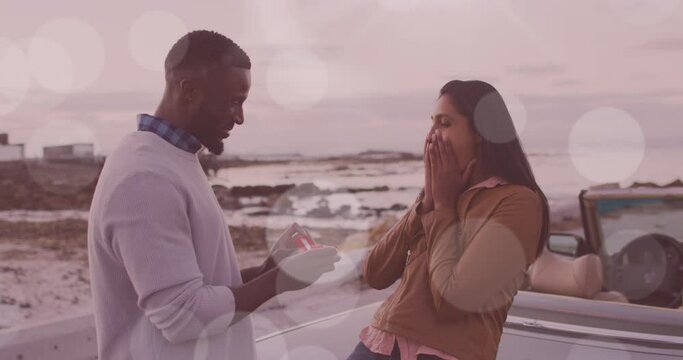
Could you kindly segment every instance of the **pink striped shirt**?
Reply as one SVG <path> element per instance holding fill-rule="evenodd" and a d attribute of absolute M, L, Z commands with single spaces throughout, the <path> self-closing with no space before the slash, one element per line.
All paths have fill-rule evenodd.
<path fill-rule="evenodd" d="M 458 358 L 427 346 L 416 343 L 404 337 L 386 332 L 371 326 L 366 326 L 359 335 L 361 341 L 371 352 L 383 355 L 390 356 L 393 350 L 395 342 L 397 343 L 401 354 L 401 359 L 416 359 L 418 355 L 433 355 L 445 360 L 459 360 Z M 505 180 L 494 176 L 475 185 L 467 190 L 479 188 L 492 188 L 496 186 L 506 184 Z"/>

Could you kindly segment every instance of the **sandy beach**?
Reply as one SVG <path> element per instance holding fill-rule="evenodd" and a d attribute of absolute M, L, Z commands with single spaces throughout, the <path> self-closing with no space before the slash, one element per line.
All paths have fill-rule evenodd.
<path fill-rule="evenodd" d="M 25 241 L 0 239 L 0 322 L 0 329 L 24 326 L 75 313 L 91 310 L 87 251 L 83 242 L 53 241 L 46 239 L 39 241 Z M 365 244 L 367 233 L 357 233 L 343 246 L 349 249 L 342 256 L 344 263 L 335 275 L 324 278 L 317 284 L 296 295 L 285 294 L 273 299 L 262 306 L 253 318 L 256 336 L 262 336 L 279 329 L 284 329 L 358 306 L 381 300 L 387 293 L 371 290 L 361 282 L 357 265 L 360 255 L 353 259 L 348 255 L 358 250 L 351 250 L 354 242 Z M 241 267 L 258 266 L 269 253 L 266 249 L 255 250 L 241 249 L 238 253 L 238 260 Z"/>
<path fill-rule="evenodd" d="M 35 322 L 91 309 L 86 241 L 43 238 L 35 240 L 0 238 L 0 325 L 0 329 L 28 325 Z M 333 287 L 323 279 L 322 284 L 315 285 L 293 298 L 287 295 L 272 300 L 262 306 L 254 317 L 254 327 L 258 336 L 299 324 L 383 299 L 390 290 L 380 292 L 370 289 L 361 282 L 358 268 L 359 254 L 353 261 L 348 255 L 358 251 L 368 245 L 370 236 L 376 236 L 388 227 L 396 218 L 388 218 L 385 223 L 372 231 L 356 231 L 346 230 L 336 231 L 311 229 L 314 235 L 337 233 L 337 240 L 328 235 L 327 242 L 335 244 L 344 254 L 344 268 L 336 273 L 344 279 L 335 279 Z M 238 260 L 241 267 L 257 266 L 264 260 L 268 253 L 266 248 L 254 248 L 254 244 L 238 247 Z M 565 227 L 569 228 L 577 223 L 578 219 L 569 217 Z"/>

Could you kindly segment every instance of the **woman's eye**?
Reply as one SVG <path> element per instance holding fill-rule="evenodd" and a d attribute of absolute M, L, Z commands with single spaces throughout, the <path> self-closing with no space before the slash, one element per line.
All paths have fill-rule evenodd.
<path fill-rule="evenodd" d="M 451 126 L 451 120 L 441 115 L 442 116 L 434 116 L 432 117 L 432 121 L 435 126 L 443 127 L 447 127 Z"/>

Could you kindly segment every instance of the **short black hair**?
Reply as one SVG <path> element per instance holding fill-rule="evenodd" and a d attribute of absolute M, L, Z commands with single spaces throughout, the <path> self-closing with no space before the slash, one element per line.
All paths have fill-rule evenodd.
<path fill-rule="evenodd" d="M 197 30 L 188 33 L 179 39 L 172 47 L 168 53 L 165 62 L 165 71 L 170 71 L 180 69 L 191 69 L 203 66 L 224 64 L 222 65 L 247 69 L 251 68 L 250 58 L 235 42 L 221 34 L 210 30 Z"/>

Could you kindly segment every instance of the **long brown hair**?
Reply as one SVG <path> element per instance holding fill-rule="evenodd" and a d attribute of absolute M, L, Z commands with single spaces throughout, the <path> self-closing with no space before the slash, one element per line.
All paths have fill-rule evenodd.
<path fill-rule="evenodd" d="M 493 171 L 493 175 L 500 177 L 513 184 L 525 186 L 535 191 L 540 197 L 542 201 L 542 227 L 536 256 L 540 255 L 547 243 L 549 231 L 549 208 L 547 198 L 536 182 L 534 175 L 526 155 L 522 147 L 509 111 L 500 93 L 491 85 L 485 82 L 476 80 L 472 81 L 453 80 L 445 84 L 440 91 L 440 96 L 446 95 L 451 103 L 460 113 L 470 121 L 471 128 L 480 136 L 481 140 L 479 151 L 479 159 Z"/>

